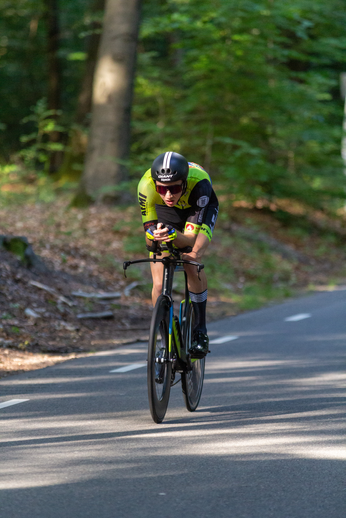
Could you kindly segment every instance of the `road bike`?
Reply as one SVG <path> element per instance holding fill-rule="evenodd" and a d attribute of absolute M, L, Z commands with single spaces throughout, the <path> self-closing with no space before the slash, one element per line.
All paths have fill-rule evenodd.
<path fill-rule="evenodd" d="M 182 259 L 180 255 L 182 251 L 173 248 L 170 243 L 166 243 L 170 253 L 159 259 L 155 253 L 151 258 L 129 261 L 123 263 L 124 273 L 131 264 L 151 262 L 160 262 L 164 265 L 162 294 L 158 297 L 152 316 L 149 336 L 148 351 L 147 379 L 149 404 L 151 415 L 155 423 L 161 423 L 165 416 L 169 401 L 171 386 L 175 385 L 181 381 L 183 394 L 187 410 L 191 412 L 197 409 L 202 393 L 205 367 L 205 358 L 195 359 L 191 357 L 188 351 L 191 346 L 194 323 L 194 311 L 189 295 L 186 273 L 184 269 L 184 264 L 196 266 L 198 275 L 205 265 L 192 261 Z M 184 296 L 179 305 L 179 315 L 175 315 L 173 295 L 173 280 L 176 272 L 184 272 Z M 175 382 L 176 374 L 180 374 L 180 378 Z"/>

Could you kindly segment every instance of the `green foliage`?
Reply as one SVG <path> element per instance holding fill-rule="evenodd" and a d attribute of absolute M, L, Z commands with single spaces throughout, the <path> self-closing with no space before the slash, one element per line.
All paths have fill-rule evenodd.
<path fill-rule="evenodd" d="M 2 103 L 1 118 L 0 123 L 7 128 L 0 140 L 0 154 L 7 160 L 19 149 L 22 130 L 19 122 L 28 115 L 29 108 L 36 105 L 39 100 L 47 96 L 48 81 L 47 54 L 47 29 L 44 16 L 44 11 L 47 3 L 40 0 L 1 0 L 0 35 L 0 98 L 7 101 Z M 62 108 L 68 119 L 72 120 L 75 112 L 77 99 L 80 89 L 80 84 L 85 67 L 83 57 L 86 51 L 88 36 L 92 30 L 92 26 L 95 17 L 90 16 L 90 10 L 93 0 L 58 0 L 60 26 L 59 53 L 60 65 L 63 71 L 62 98 Z"/>
<path fill-rule="evenodd" d="M 270 2 L 263 0 L 238 2 L 234 0 L 202 1 L 170 0 L 147 6 L 141 32 L 141 45 L 134 111 L 134 153 L 146 159 L 149 148 L 155 154 L 170 147 L 185 154 L 190 159 L 201 163 L 237 197 L 256 199 L 294 198 L 314 207 L 333 209 L 343 203 L 346 185 L 340 157 L 342 106 L 338 96 L 339 73 L 345 66 L 345 34 L 346 14 L 341 0 L 309 2 L 305 0 Z"/>
<path fill-rule="evenodd" d="M 285 0 L 279 1 L 257 0 L 147 0 L 143 5 L 133 117 L 133 137 L 131 159 L 127 164 L 136 183 L 158 153 L 171 148 L 186 155 L 189 160 L 201 163 L 233 198 L 274 200 L 288 198 L 325 211 L 334 211 L 345 204 L 346 181 L 340 155 L 340 147 L 343 107 L 339 94 L 339 74 L 345 71 L 346 15 L 344 0 Z M 88 38 L 102 18 L 102 12 L 94 12 L 94 0 L 59 0 L 59 20 L 60 24 L 59 59 L 63 73 L 61 97 L 64 123 L 56 122 L 55 114 L 45 113 L 40 100 L 47 96 L 48 83 L 47 60 L 47 30 L 44 17 L 45 2 L 41 0 L 1 0 L 0 37 L 0 96 L 4 100 L 0 123 L 0 161 L 10 164 L 23 143 L 21 155 L 29 169 L 42 170 L 52 151 L 65 150 L 65 170 L 75 163 L 74 150 L 49 141 L 48 136 L 54 131 L 71 130 L 84 70 L 87 62 Z M 77 167 L 82 168 L 84 148 L 78 151 Z M 23 119 L 30 128 L 23 137 Z M 92 201 L 83 199 L 82 205 Z"/>
<path fill-rule="evenodd" d="M 20 238 L 13 237 L 9 240 L 10 241 L 1 245 L 7 250 L 11 252 L 18 257 L 21 261 L 25 261 L 25 252 L 28 246 L 28 243 L 27 243 Z"/>
<path fill-rule="evenodd" d="M 50 177 L 43 173 L 29 174 L 27 170 L 20 164 L 8 164 L 0 167 L 0 203 L 1 207 L 8 206 L 13 208 L 17 205 L 21 205 L 27 203 L 36 203 L 38 202 L 49 203 L 56 199 L 58 194 L 64 194 L 67 186 L 60 187 L 56 185 Z"/>
<path fill-rule="evenodd" d="M 20 141 L 26 145 L 17 155 L 23 159 L 24 163 L 29 171 L 34 171 L 42 165 L 47 166 L 49 162 L 50 155 L 55 152 L 64 150 L 64 145 L 59 142 L 54 142 L 49 139 L 50 135 L 59 132 L 67 131 L 62 125 L 58 123 L 57 118 L 61 116 L 61 112 L 56 110 L 47 110 L 47 99 L 40 99 L 35 106 L 31 108 L 32 114 L 26 117 L 21 121 L 23 124 L 32 123 L 33 129 L 31 133 L 21 136 Z"/>

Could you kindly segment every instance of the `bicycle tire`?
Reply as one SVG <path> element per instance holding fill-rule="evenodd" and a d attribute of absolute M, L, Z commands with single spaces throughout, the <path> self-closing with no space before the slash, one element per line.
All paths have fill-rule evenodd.
<path fill-rule="evenodd" d="M 199 404 L 203 388 L 205 365 L 205 358 L 200 359 L 192 359 L 192 370 L 183 372 L 181 377 L 182 381 L 182 390 L 186 407 L 188 411 L 192 412 L 195 411 Z M 194 322 L 194 314 L 192 305 L 190 302 L 186 323 L 184 327 L 184 341 L 187 353 L 191 346 L 192 338 L 192 333 Z"/>
<path fill-rule="evenodd" d="M 161 423 L 165 416 L 169 400 L 171 383 L 172 363 L 170 362 L 157 363 L 155 358 L 168 359 L 169 354 L 168 345 L 169 307 L 168 299 L 164 295 L 160 295 L 155 306 L 152 317 L 149 337 L 148 352 L 147 378 L 149 406 L 151 415 L 155 423 Z"/>

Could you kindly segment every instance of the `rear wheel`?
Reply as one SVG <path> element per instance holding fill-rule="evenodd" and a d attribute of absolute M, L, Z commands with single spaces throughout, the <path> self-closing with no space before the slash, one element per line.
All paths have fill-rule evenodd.
<path fill-rule="evenodd" d="M 205 358 L 200 359 L 195 359 L 191 360 L 192 370 L 182 373 L 182 389 L 186 407 L 189 412 L 195 411 L 198 406 L 201 397 L 203 386 L 205 366 Z M 192 304 L 190 304 L 184 332 L 184 340 L 187 352 L 191 346 L 192 338 L 192 333 L 194 325 L 194 314 Z"/>
<path fill-rule="evenodd" d="M 163 421 L 167 408 L 169 399 L 171 383 L 172 364 L 169 360 L 168 336 L 169 316 L 169 303 L 166 297 L 161 295 L 158 299 L 153 312 L 150 331 L 148 350 L 148 361 L 147 372 L 148 394 L 150 411 L 154 422 L 159 423 Z"/>

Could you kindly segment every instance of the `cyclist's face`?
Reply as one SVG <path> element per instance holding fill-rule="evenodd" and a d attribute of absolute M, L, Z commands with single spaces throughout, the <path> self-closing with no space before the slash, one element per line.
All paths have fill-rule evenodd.
<path fill-rule="evenodd" d="M 182 194 L 182 182 L 183 181 L 179 180 L 174 182 L 165 183 L 157 181 L 156 184 L 156 189 L 160 196 L 167 206 L 175 206 L 178 202 Z"/>

